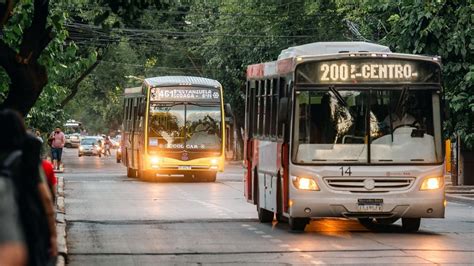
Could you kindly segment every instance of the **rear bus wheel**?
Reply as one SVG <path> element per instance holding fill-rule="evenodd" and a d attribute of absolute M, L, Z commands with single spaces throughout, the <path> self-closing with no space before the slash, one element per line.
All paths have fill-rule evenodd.
<path fill-rule="evenodd" d="M 261 223 L 268 223 L 272 222 L 274 217 L 274 213 L 265 209 L 261 208 L 257 205 L 258 218 Z"/>

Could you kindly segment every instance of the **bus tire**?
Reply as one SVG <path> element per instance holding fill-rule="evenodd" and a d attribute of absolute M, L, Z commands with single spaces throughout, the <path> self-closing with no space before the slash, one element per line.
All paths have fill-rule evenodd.
<path fill-rule="evenodd" d="M 414 232 L 418 231 L 421 223 L 421 218 L 402 218 L 402 230 L 405 232 Z"/>
<path fill-rule="evenodd" d="M 258 218 L 261 223 L 268 223 L 272 222 L 274 217 L 274 213 L 265 209 L 259 207 L 261 206 L 257 205 Z"/>
<path fill-rule="evenodd" d="M 136 177 L 136 171 L 134 169 L 127 167 L 127 177 L 133 178 Z"/>
<path fill-rule="evenodd" d="M 301 232 L 303 232 L 304 231 L 307 224 L 309 223 L 310 219 L 308 218 L 303 218 L 289 217 L 288 222 L 289 226 L 292 231 Z"/>
<path fill-rule="evenodd" d="M 211 173 L 207 173 L 205 176 L 205 181 L 208 182 L 214 182 L 216 181 L 216 177 L 217 173 L 213 172 Z"/>

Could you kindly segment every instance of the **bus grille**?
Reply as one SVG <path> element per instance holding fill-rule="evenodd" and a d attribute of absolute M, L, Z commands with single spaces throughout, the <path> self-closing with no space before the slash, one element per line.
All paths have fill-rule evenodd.
<path fill-rule="evenodd" d="M 413 177 L 325 177 L 324 179 L 327 185 L 333 190 L 350 192 L 359 193 L 379 193 L 395 191 L 402 191 L 407 190 L 413 185 L 415 178 Z"/>

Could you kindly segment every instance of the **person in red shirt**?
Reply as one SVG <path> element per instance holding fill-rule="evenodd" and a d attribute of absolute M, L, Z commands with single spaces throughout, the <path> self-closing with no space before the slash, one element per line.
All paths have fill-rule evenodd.
<path fill-rule="evenodd" d="M 51 192 L 51 194 L 53 197 L 53 201 L 55 200 L 56 196 L 57 177 L 55 175 L 53 167 L 53 164 L 47 160 L 42 160 L 42 167 L 46 176 L 46 179 Z"/>

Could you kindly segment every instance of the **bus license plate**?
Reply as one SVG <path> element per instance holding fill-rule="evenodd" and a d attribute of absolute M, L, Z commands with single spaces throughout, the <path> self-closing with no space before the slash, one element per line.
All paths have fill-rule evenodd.
<path fill-rule="evenodd" d="M 361 212 L 382 212 L 383 210 L 383 199 L 358 199 L 358 211 Z"/>
<path fill-rule="evenodd" d="M 178 166 L 178 169 L 181 170 L 191 170 L 192 169 L 191 166 Z"/>

